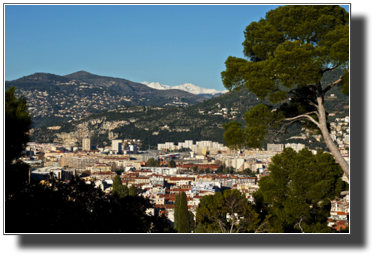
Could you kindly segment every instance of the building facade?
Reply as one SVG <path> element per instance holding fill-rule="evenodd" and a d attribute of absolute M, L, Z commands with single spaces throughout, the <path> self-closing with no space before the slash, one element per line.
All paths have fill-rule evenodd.
<path fill-rule="evenodd" d="M 112 140 L 112 151 L 114 151 L 118 153 L 121 153 L 122 151 L 122 142 L 124 141 L 120 140 Z"/>
<path fill-rule="evenodd" d="M 85 151 L 90 151 L 91 149 L 91 139 L 89 138 L 83 138 L 82 143 L 82 150 Z"/>

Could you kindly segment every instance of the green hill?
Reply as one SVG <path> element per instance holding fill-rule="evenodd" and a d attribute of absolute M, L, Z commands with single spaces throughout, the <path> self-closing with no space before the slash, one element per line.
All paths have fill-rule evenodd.
<path fill-rule="evenodd" d="M 127 139 L 141 139 L 144 144 L 154 146 L 159 143 L 184 141 L 188 139 L 196 141 L 201 140 L 211 140 L 223 143 L 223 132 L 222 125 L 231 121 L 237 121 L 245 124 L 243 118 L 246 111 L 262 101 L 246 89 L 227 93 L 222 95 L 185 108 L 181 107 L 151 106 L 149 102 L 167 103 L 167 97 L 155 97 L 157 92 L 163 92 L 163 96 L 169 93 L 175 94 L 184 91 L 160 91 L 144 87 L 140 84 L 121 79 L 95 75 L 82 71 L 70 75 L 62 76 L 39 74 L 29 77 L 29 82 L 19 78 L 19 82 L 23 81 L 27 83 L 40 82 L 42 80 L 49 80 L 49 82 L 68 82 L 75 80 L 77 92 L 82 92 L 80 86 L 85 85 L 96 87 L 88 90 L 97 90 L 101 87 L 106 87 L 102 91 L 108 90 L 111 95 L 120 91 L 141 94 L 151 93 L 145 97 L 138 96 L 136 101 L 129 104 L 116 104 L 106 109 L 74 121 L 65 120 L 59 124 L 61 128 L 56 131 L 50 131 L 43 127 L 36 127 L 31 139 L 37 142 L 62 142 L 65 135 L 71 138 L 90 136 L 95 144 L 102 145 L 109 145 L 112 138 Z M 335 117 L 348 115 L 349 107 L 349 97 L 341 94 L 335 86 L 325 97 L 325 105 L 328 112 L 333 113 Z M 305 132 L 294 126 L 289 129 L 286 134 L 268 138 L 267 142 L 286 143 L 288 138 L 299 135 Z M 311 144 L 322 149 L 326 146 L 321 142 L 310 142 L 300 139 L 291 139 L 290 142 Z M 335 78 L 340 72 L 335 71 L 328 73 L 325 78 Z M 109 129 L 108 124 L 114 124 Z"/>

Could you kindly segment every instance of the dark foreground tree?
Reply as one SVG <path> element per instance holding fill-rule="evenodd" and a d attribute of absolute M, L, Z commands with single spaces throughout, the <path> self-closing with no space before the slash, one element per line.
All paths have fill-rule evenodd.
<path fill-rule="evenodd" d="M 298 153 L 290 148 L 286 148 L 282 154 L 276 155 L 272 158 L 272 163 L 269 167 L 270 172 L 270 176 L 262 178 L 259 182 L 260 187 L 254 198 L 259 209 L 263 211 L 266 216 L 265 220 L 269 227 L 269 232 L 296 232 L 325 233 L 333 231 L 327 225 L 327 219 L 330 215 L 331 201 L 340 195 L 341 191 L 347 188 L 347 184 L 341 180 L 342 170 L 340 166 L 336 164 L 332 155 L 320 152 L 314 156 L 309 150 L 303 149 Z"/>
<path fill-rule="evenodd" d="M 324 100 L 325 95 L 331 88 L 338 86 L 344 94 L 349 94 L 349 14 L 341 7 L 337 5 L 317 5 L 311 6 L 299 5 L 297 6 L 285 6 L 269 11 L 264 18 L 247 26 L 244 32 L 245 40 L 243 44 L 244 48 L 243 53 L 249 60 L 231 57 L 226 60 L 226 71 L 222 71 L 222 80 L 225 87 L 231 91 L 245 87 L 252 92 L 261 100 L 268 98 L 272 105 L 259 104 L 245 114 L 245 120 L 247 124 L 245 131 L 245 145 L 252 147 L 261 147 L 268 133 L 284 133 L 289 126 L 296 124 L 308 129 L 320 131 L 327 146 L 348 177 L 349 177 L 349 166 L 334 143 L 329 133 L 327 118 L 328 114 L 325 109 Z M 339 69 L 344 71 L 343 75 L 325 84 L 320 81 L 327 72 Z"/>
<path fill-rule="evenodd" d="M 168 220 L 163 217 L 146 215 L 146 210 L 153 207 L 149 200 L 139 196 L 128 196 L 120 197 L 117 195 L 106 195 L 92 183 L 87 185 L 83 180 L 76 177 L 69 183 L 65 183 L 51 179 L 46 186 L 36 182 L 29 184 L 21 191 L 7 198 L 5 202 L 5 233 L 142 233 L 175 232 Z"/>
<path fill-rule="evenodd" d="M 196 214 L 197 224 L 200 228 L 196 232 L 217 233 L 230 233 L 253 232 L 256 230 L 260 221 L 258 214 L 253 206 L 239 190 L 225 190 L 223 193 L 219 192 L 214 195 L 204 196 L 201 200 Z"/>
<path fill-rule="evenodd" d="M 16 87 L 10 87 L 5 93 L 5 119 L 6 123 L 5 138 L 5 144 L 6 149 L 5 156 L 5 160 L 6 164 L 10 164 L 14 161 L 22 156 L 22 151 L 24 150 L 29 139 L 28 133 L 31 125 L 31 117 L 27 109 L 27 102 L 23 96 L 16 97 Z"/>
<path fill-rule="evenodd" d="M 29 140 L 29 136 L 28 133 L 32 122 L 31 117 L 27 109 L 27 103 L 24 96 L 16 97 L 16 87 L 10 87 L 5 93 L 5 171 L 6 172 L 5 179 L 5 187 L 6 195 L 9 195 L 19 190 L 28 180 L 28 174 L 29 166 L 21 163 L 14 163 L 22 156 L 22 152 L 25 148 Z"/>

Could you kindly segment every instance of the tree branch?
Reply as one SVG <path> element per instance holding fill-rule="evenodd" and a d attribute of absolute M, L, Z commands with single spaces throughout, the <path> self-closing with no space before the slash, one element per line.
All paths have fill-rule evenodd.
<path fill-rule="evenodd" d="M 337 66 L 330 68 L 326 68 L 326 69 L 321 71 L 322 76 L 325 72 L 334 70 L 335 69 L 341 65 L 342 64 L 338 64 Z"/>
<path fill-rule="evenodd" d="M 218 223 L 220 230 L 221 228 L 222 233 L 228 233 L 224 231 L 227 231 L 225 230 L 223 222 L 219 219 L 216 219 L 212 217 L 212 221 L 213 220 Z"/>
<path fill-rule="evenodd" d="M 231 216 L 231 222 L 232 220 L 231 226 L 230 233 L 232 233 L 232 230 L 234 226 L 234 215 Z"/>
<path fill-rule="evenodd" d="M 294 224 L 294 227 L 298 225 L 301 230 L 302 233 L 306 233 L 302 230 L 304 229 L 301 227 L 301 223 L 303 219 L 301 216 L 299 223 L 298 222 L 295 226 Z"/>
<path fill-rule="evenodd" d="M 314 85 L 307 84 L 307 86 L 312 92 L 316 91 L 317 87 Z"/>
<path fill-rule="evenodd" d="M 299 97 L 301 96 L 296 92 L 294 91 L 296 90 L 291 90 L 287 93 L 289 94 L 293 94 Z"/>
<path fill-rule="evenodd" d="M 314 112 L 311 112 L 301 115 L 291 118 L 287 118 L 283 120 L 286 121 L 290 121 L 302 119 L 306 118 L 313 122 L 315 124 L 320 128 L 320 124 L 309 115 L 312 114 L 317 114 L 318 117 L 318 115 L 317 111 L 312 111 Z"/>
<path fill-rule="evenodd" d="M 342 81 L 342 76 L 340 76 L 340 78 L 336 81 L 333 83 L 329 85 L 322 91 L 321 95 L 323 96 L 333 87 L 338 84 Z"/>
<path fill-rule="evenodd" d="M 317 111 L 318 109 L 319 108 L 317 104 L 313 103 L 311 100 L 307 100 L 308 103 L 313 106 L 316 107 Z M 318 117 L 318 112 L 317 115 Z"/>
<path fill-rule="evenodd" d="M 266 219 L 255 231 L 255 233 L 261 233 L 265 231 L 267 231 L 266 228 L 265 229 L 268 219 Z M 263 229 L 261 231 L 261 228 L 265 228 Z"/>
<path fill-rule="evenodd" d="M 269 131 L 269 133 L 273 133 L 274 138 L 276 135 L 286 133 L 288 127 L 289 127 L 294 123 L 298 121 L 299 120 L 293 120 L 295 121 L 291 121 L 285 124 L 286 123 L 282 124 L 282 125 L 279 130 L 274 129 Z"/>

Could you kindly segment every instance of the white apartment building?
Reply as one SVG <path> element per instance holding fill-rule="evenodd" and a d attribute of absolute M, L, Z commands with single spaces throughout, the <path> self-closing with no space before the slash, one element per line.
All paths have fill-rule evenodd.
<path fill-rule="evenodd" d="M 163 167 L 144 167 L 140 168 L 143 170 L 147 170 L 158 175 L 175 175 L 177 172 L 177 168 Z"/>
<path fill-rule="evenodd" d="M 284 144 L 267 144 L 267 151 L 283 151 L 284 147 Z"/>
<path fill-rule="evenodd" d="M 90 151 L 91 149 L 91 139 L 89 138 L 83 138 L 82 143 L 82 150 L 85 151 Z"/>
<path fill-rule="evenodd" d="M 297 152 L 298 152 L 306 147 L 305 146 L 305 145 L 300 143 L 296 144 L 297 143 L 287 143 L 286 145 L 285 143 L 285 148 L 291 148 Z"/>
<path fill-rule="evenodd" d="M 204 150 L 209 151 L 219 151 L 217 150 L 223 151 L 227 151 L 227 148 L 222 144 L 217 142 L 207 141 L 197 141 L 196 144 L 193 144 L 193 140 L 185 140 L 185 142 L 179 142 L 176 144 L 173 142 L 166 142 L 163 144 L 158 144 L 158 150 L 165 150 L 169 149 L 170 150 L 174 150 L 184 148 L 188 148 L 192 150 L 195 154 L 202 154 L 203 149 Z"/>
<path fill-rule="evenodd" d="M 117 153 L 121 153 L 122 151 L 122 144 L 123 140 L 119 139 L 120 140 L 112 140 L 112 151 L 116 151 Z"/>

